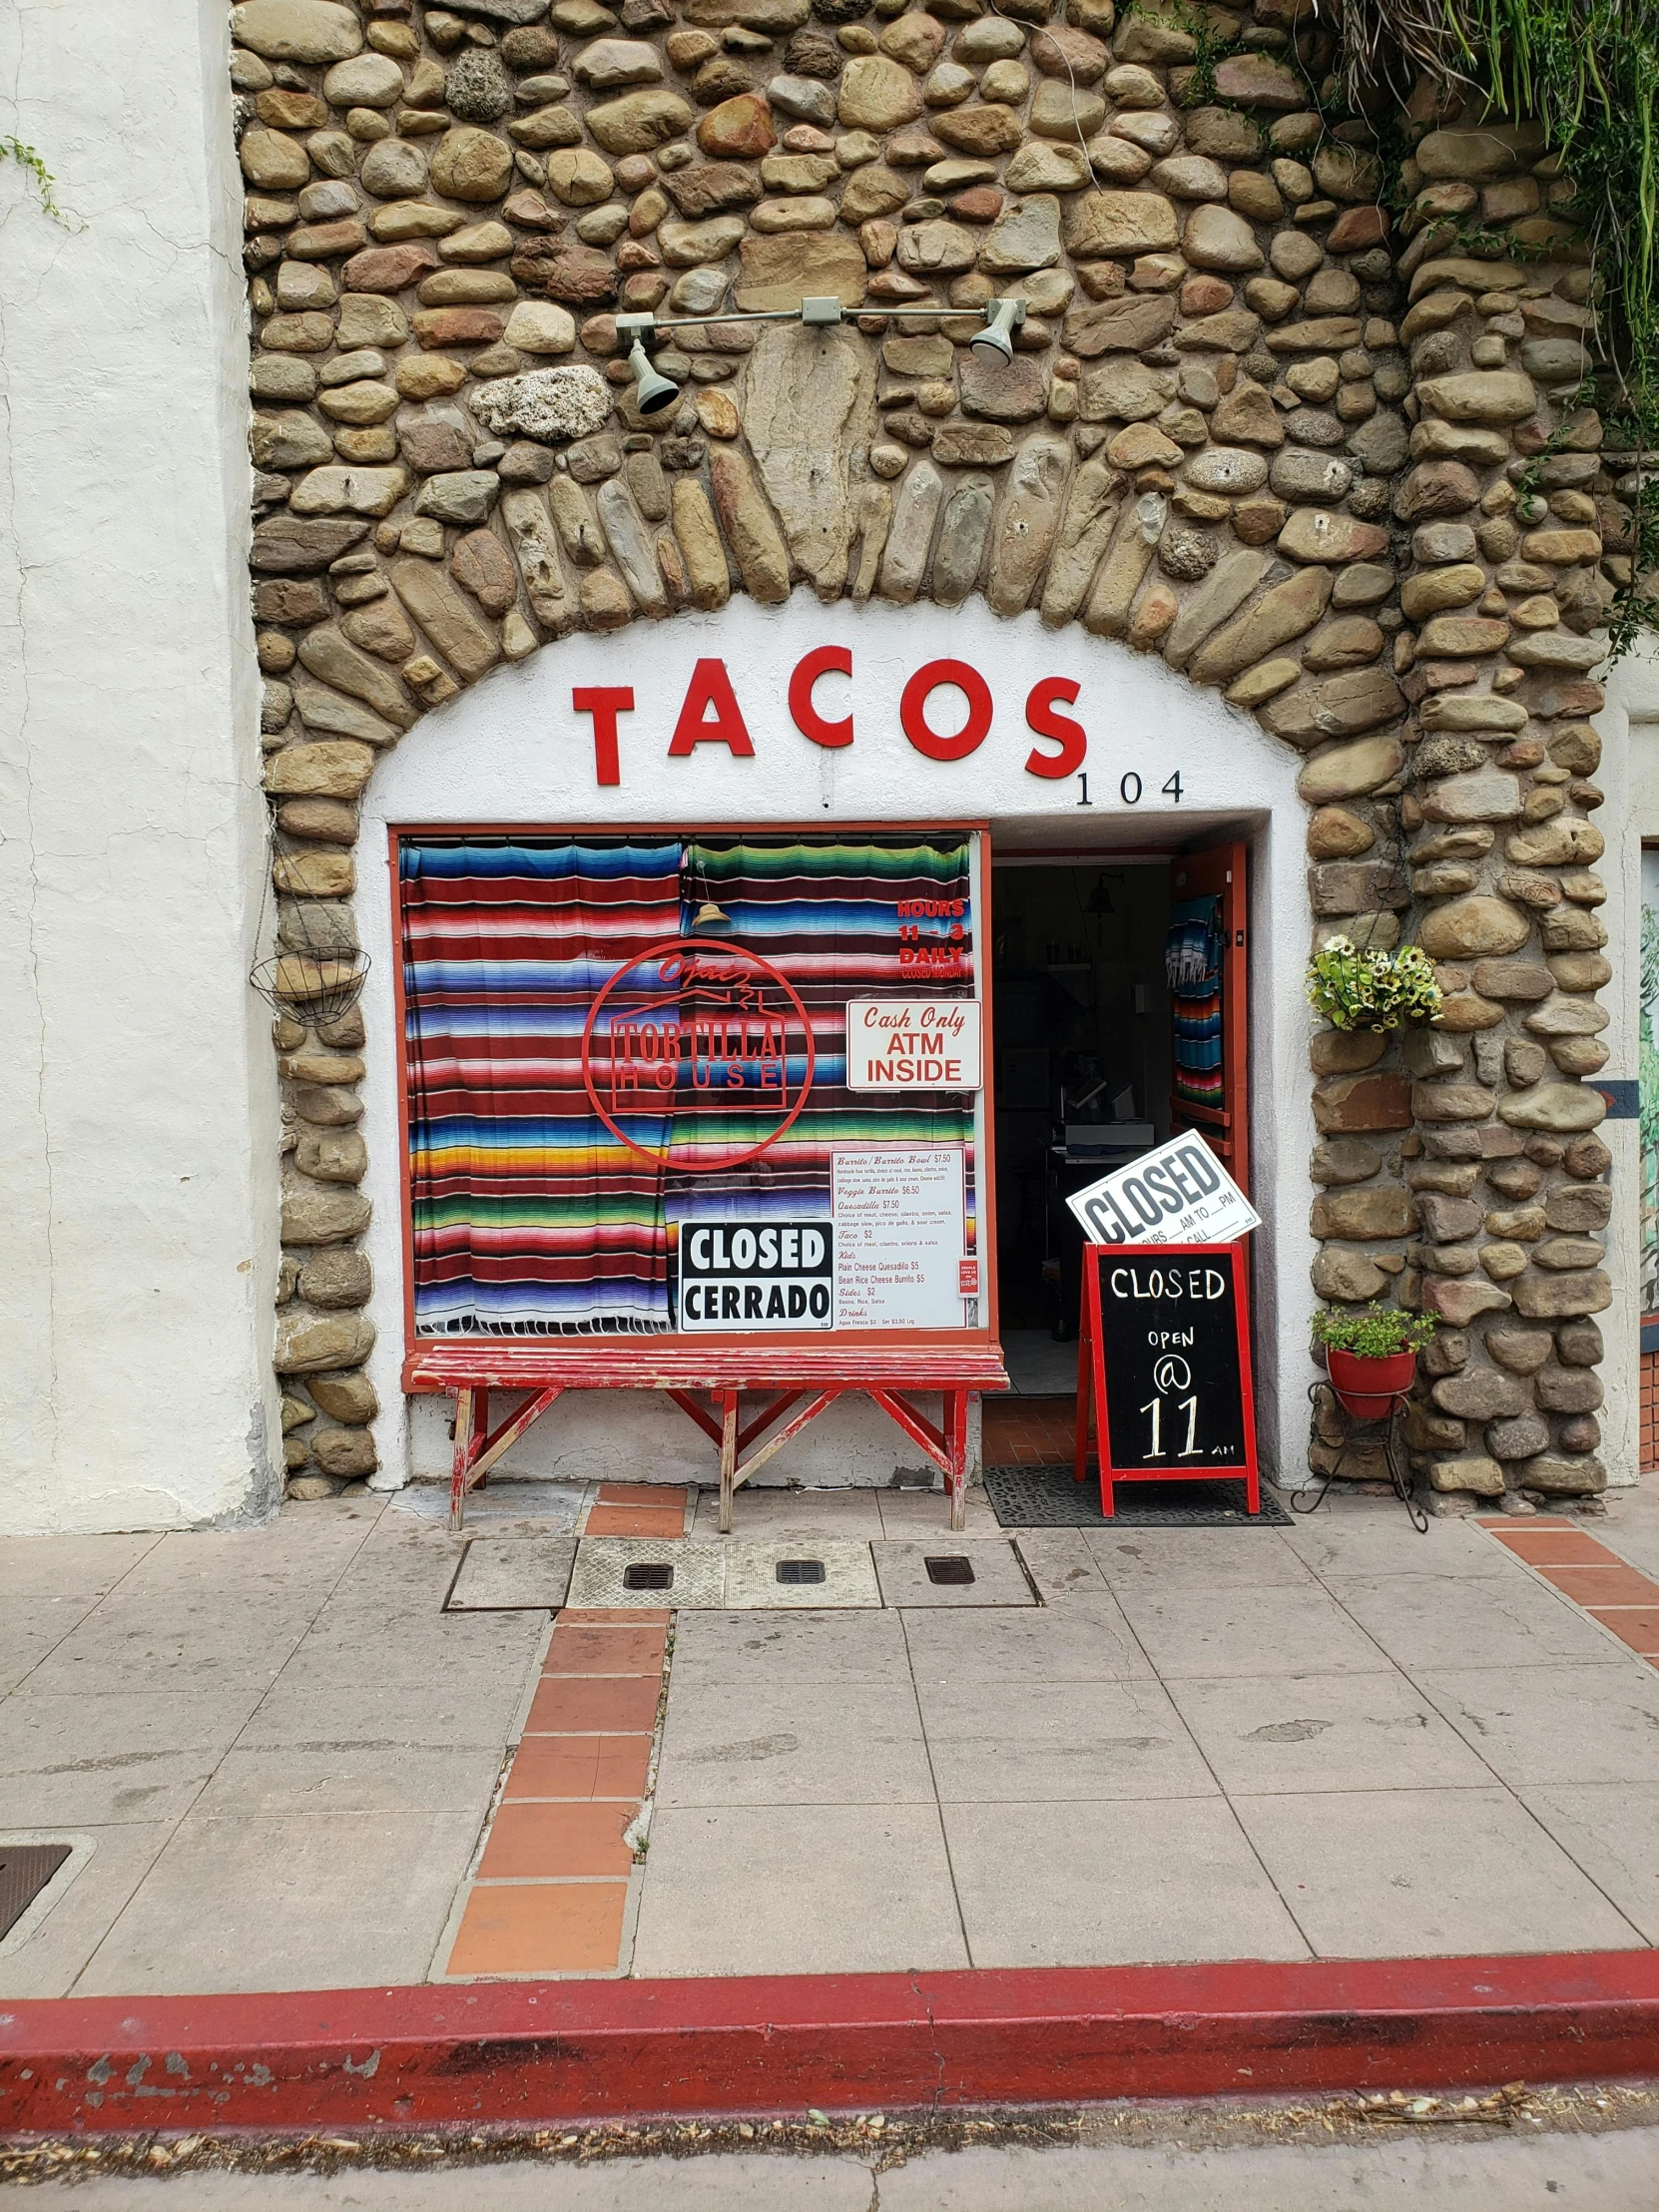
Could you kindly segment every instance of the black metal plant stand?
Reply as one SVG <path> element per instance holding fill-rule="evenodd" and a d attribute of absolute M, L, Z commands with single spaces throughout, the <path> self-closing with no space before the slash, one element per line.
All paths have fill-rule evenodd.
<path fill-rule="evenodd" d="M 1382 1428 L 1383 1453 L 1393 1493 L 1405 1507 L 1410 1521 L 1419 1534 L 1427 1533 L 1428 1517 L 1416 1500 L 1408 1463 L 1397 1428 L 1406 1400 L 1395 1396 L 1385 1417 L 1365 1419 L 1351 1413 L 1328 1381 L 1318 1381 L 1309 1386 L 1308 1395 L 1313 1414 L 1311 1427 L 1318 1436 L 1322 1394 L 1341 1419 L 1343 1437 L 1336 1463 L 1323 1479 L 1311 1503 L 1304 1506 L 1300 1490 L 1291 1494 L 1292 1511 L 1309 1514 L 1320 1509 L 1360 1430 Z"/>

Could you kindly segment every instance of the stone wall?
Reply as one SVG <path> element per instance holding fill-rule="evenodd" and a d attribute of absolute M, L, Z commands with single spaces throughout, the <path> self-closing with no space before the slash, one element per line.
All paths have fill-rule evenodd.
<path fill-rule="evenodd" d="M 1419 109 L 1397 232 L 1366 125 L 1328 125 L 1313 100 L 1335 50 L 1302 0 L 1207 12 L 1227 51 L 1201 59 L 1187 29 L 1101 0 L 912 8 L 817 0 L 465 0 L 414 12 L 410 0 L 245 0 L 233 10 L 254 323 L 255 584 L 282 942 L 351 944 L 355 806 L 381 749 L 464 686 L 562 636 L 796 589 L 1073 621 L 1214 687 L 1304 757 L 1313 926 L 1388 944 L 1409 931 L 1445 964 L 1446 1022 L 1395 1045 L 1328 1033 L 1313 1039 L 1319 1293 L 1428 1304 L 1445 1317 L 1411 1450 L 1445 1496 L 1595 1490 L 1607 1154 L 1599 1139 L 1603 958 L 1595 788 L 1598 626 L 1623 523 L 1593 415 L 1565 411 L 1582 373 L 1590 272 L 1553 206 L 1569 190 L 1535 134 Z M 373 1470 L 360 1103 L 357 1014 L 318 1029 L 277 1023 L 287 1151 L 277 1362 L 301 1492 Z M 849 319 L 830 330 L 726 321 L 659 336 L 655 363 L 685 387 L 679 404 L 642 419 L 614 317 L 792 307 L 805 294 L 838 295 Z M 986 365 L 968 346 L 989 297 L 1025 303 L 1011 363 Z M 921 303 L 938 315 L 889 324 L 881 309 Z"/>

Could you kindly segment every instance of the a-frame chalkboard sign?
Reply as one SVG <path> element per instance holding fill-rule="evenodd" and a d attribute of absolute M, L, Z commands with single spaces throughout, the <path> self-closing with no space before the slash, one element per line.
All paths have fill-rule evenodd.
<path fill-rule="evenodd" d="M 1243 1243 L 1157 1246 L 1085 1245 L 1074 1468 L 1077 1481 L 1086 1479 L 1091 1405 L 1094 1413 L 1103 1515 L 1113 1517 L 1116 1481 L 1245 1477 L 1249 1512 L 1260 1511 L 1249 1331 L 1247 1254 Z"/>

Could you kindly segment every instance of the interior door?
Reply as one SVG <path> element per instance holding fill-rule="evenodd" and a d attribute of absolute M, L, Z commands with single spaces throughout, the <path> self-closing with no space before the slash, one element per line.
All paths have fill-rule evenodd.
<path fill-rule="evenodd" d="M 1241 1188 L 1249 1193 L 1247 855 L 1245 843 L 1233 840 L 1171 861 L 1171 918 L 1167 951 L 1173 1035 L 1171 1113 L 1172 1133 L 1195 1128 L 1203 1134 Z"/>

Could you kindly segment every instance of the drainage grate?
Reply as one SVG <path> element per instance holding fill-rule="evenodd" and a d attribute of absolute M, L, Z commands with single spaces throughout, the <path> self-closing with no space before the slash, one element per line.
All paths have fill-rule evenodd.
<path fill-rule="evenodd" d="M 54 1843 L 50 1844 L 0 1844 L 0 1940 L 9 1933 L 71 1855 L 71 1845 Z"/>
<path fill-rule="evenodd" d="M 777 1583 L 790 1586 L 821 1585 L 826 1582 L 826 1564 L 820 1559 L 789 1558 L 777 1560 L 775 1574 Z"/>
<path fill-rule="evenodd" d="M 637 1562 L 624 1567 L 623 1588 L 633 1591 L 649 1590 L 656 1591 L 671 1589 L 674 1579 L 674 1566 L 668 1562 Z"/>
<path fill-rule="evenodd" d="M 927 1556 L 923 1562 L 929 1583 L 944 1586 L 971 1585 L 975 1580 L 973 1566 L 967 1557 L 961 1555 Z"/>

